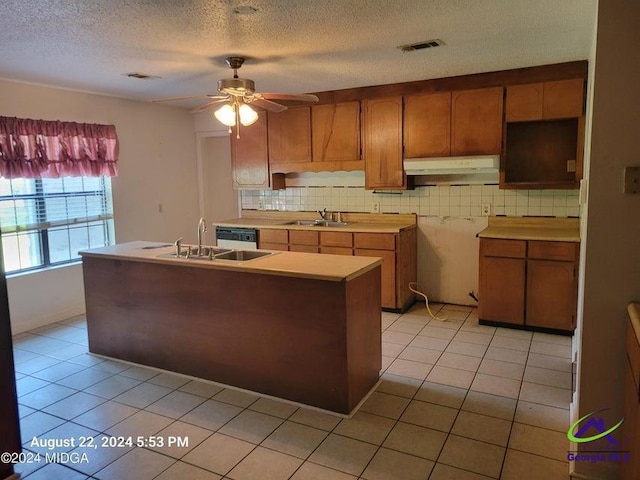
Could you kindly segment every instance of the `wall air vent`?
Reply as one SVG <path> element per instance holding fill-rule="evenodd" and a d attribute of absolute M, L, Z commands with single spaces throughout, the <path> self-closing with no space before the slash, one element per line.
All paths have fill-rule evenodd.
<path fill-rule="evenodd" d="M 407 45 L 403 45 L 396 47 L 404 53 L 419 50 L 437 47 L 446 44 L 442 40 L 438 39 L 429 40 L 412 44 Z"/>

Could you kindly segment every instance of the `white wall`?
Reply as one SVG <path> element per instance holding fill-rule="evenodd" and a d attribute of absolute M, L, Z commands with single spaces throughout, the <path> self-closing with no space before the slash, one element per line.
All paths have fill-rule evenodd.
<path fill-rule="evenodd" d="M 186 110 L 104 96 L 43 87 L 0 80 L 0 112 L 3 116 L 109 124 L 115 124 L 120 141 L 119 176 L 112 180 L 116 237 L 117 242 L 136 240 L 172 241 L 179 236 L 184 236 L 186 241 L 194 241 L 198 215 L 198 202 L 194 121 L 191 114 Z M 80 313 L 84 311 L 81 271 L 77 265 L 44 272 L 28 274 L 8 279 L 9 300 L 14 333 Z"/>
<path fill-rule="evenodd" d="M 640 250 L 637 245 L 640 234 L 640 196 L 622 193 L 623 169 L 629 165 L 640 166 L 640 137 L 637 132 L 640 121 L 640 65 L 638 20 L 640 16 L 640 2 L 600 2 L 599 3 L 593 98 L 588 206 L 586 212 L 586 248 L 584 254 L 584 275 L 582 279 L 583 303 L 580 325 L 578 417 L 605 408 L 612 408 L 605 415 L 610 426 L 622 417 L 623 373 L 626 361 L 624 336 L 627 319 L 626 307 L 629 302 L 640 300 Z M 575 470 L 582 478 L 613 479 L 619 478 L 616 462 L 589 463 L 580 462 L 575 464 Z M 581 448 L 595 447 L 591 444 L 583 444 Z"/>

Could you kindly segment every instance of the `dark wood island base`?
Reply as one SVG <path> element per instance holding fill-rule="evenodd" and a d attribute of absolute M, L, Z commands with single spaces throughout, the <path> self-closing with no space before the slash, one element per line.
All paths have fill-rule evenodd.
<path fill-rule="evenodd" d="M 380 268 L 379 264 L 352 278 L 336 281 L 228 269 L 202 268 L 176 263 L 159 263 L 83 255 L 83 265 L 89 344 L 90 352 L 226 384 L 343 414 L 349 414 L 377 383 L 381 366 L 381 343 Z"/>

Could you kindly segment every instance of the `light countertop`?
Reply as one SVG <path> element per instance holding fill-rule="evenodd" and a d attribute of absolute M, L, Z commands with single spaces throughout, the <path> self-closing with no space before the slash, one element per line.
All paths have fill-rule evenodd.
<path fill-rule="evenodd" d="M 556 218 L 534 217 L 490 217 L 488 227 L 477 234 L 481 238 L 490 238 L 524 240 L 559 241 L 568 242 L 580 242 L 580 234 L 579 219 L 575 218 Z"/>
<path fill-rule="evenodd" d="M 185 266 L 196 268 L 203 268 L 229 270 L 262 274 L 286 276 L 332 281 L 347 281 L 357 277 L 381 264 L 381 259 L 376 257 L 352 256 L 291 252 L 275 252 L 274 254 L 242 262 L 229 260 L 205 260 L 164 257 L 161 256 L 175 252 L 175 246 L 164 243 L 141 241 L 135 241 L 126 243 L 94 249 L 81 251 L 80 256 L 85 257 L 91 257 Z"/>
<path fill-rule="evenodd" d="M 290 230 L 336 231 L 349 232 L 372 233 L 397 233 L 401 231 L 416 228 L 417 223 L 415 214 L 357 214 L 343 213 L 341 220 L 348 224 L 344 226 L 336 227 L 291 225 L 288 223 L 297 220 L 315 220 L 320 218 L 318 214 L 310 212 L 243 211 L 241 218 L 213 222 L 213 226 L 233 227 L 281 229 Z"/>

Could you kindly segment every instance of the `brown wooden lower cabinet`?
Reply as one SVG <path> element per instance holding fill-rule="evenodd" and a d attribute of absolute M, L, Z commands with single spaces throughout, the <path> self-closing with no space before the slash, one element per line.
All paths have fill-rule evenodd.
<path fill-rule="evenodd" d="M 381 299 L 382 307 L 389 310 L 404 310 L 414 302 L 414 295 L 408 288 L 408 284 L 417 280 L 417 236 L 415 228 L 392 233 L 335 231 L 320 230 L 311 226 L 309 230 L 297 229 L 260 229 L 259 238 L 259 248 L 263 249 L 353 256 L 351 255 L 378 257 L 382 259 L 382 282 Z"/>
<path fill-rule="evenodd" d="M 382 286 L 382 295 L 381 302 L 384 307 L 395 306 L 396 302 L 396 294 L 395 290 L 396 284 L 396 255 L 395 250 L 388 251 L 384 250 L 354 249 L 354 255 L 359 256 L 379 257 L 382 258 L 381 280 Z"/>
<path fill-rule="evenodd" d="M 199 268 L 184 264 L 149 263 L 132 259 L 84 256 L 83 267 L 89 347 L 90 352 L 214 381 L 348 415 L 377 382 L 381 366 L 380 295 L 380 268 L 376 266 L 351 278 L 333 281 L 312 278 L 212 268 Z"/>
<path fill-rule="evenodd" d="M 482 323 L 494 322 L 521 326 L 556 330 L 568 332 L 574 330 L 577 304 L 577 272 L 579 244 L 575 242 L 556 242 L 532 240 L 517 240 L 480 238 L 479 300 L 479 318 Z"/>

